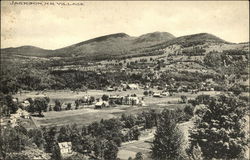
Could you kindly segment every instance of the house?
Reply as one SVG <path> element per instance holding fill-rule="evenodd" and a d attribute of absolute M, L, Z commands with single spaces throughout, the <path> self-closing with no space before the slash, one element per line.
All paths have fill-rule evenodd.
<path fill-rule="evenodd" d="M 115 89 L 111 87 L 109 87 L 105 90 L 110 91 L 115 91 Z"/>
<path fill-rule="evenodd" d="M 126 70 L 126 68 L 121 68 L 121 72 L 125 72 Z"/>
<path fill-rule="evenodd" d="M 18 98 L 14 98 L 11 100 L 15 103 L 18 103 Z"/>
<path fill-rule="evenodd" d="M 11 114 L 11 117 L 15 118 L 13 117 L 17 118 L 20 118 L 22 115 L 23 110 L 20 108 L 19 107 L 15 114 Z"/>
<path fill-rule="evenodd" d="M 159 93 L 154 93 L 153 96 L 154 97 L 160 98 L 161 96 L 161 94 Z"/>
<path fill-rule="evenodd" d="M 100 102 L 96 102 L 95 107 L 96 109 L 100 109 L 106 107 L 110 106 L 109 105 L 108 102 L 104 101 L 98 101 Z"/>
<path fill-rule="evenodd" d="M 22 102 L 21 105 L 23 108 L 28 108 L 26 107 L 30 106 L 30 104 L 28 100 L 26 100 Z"/>
<path fill-rule="evenodd" d="M 128 84 L 127 87 L 129 89 L 134 89 L 132 90 L 136 89 L 139 89 L 139 86 L 136 84 Z"/>
<path fill-rule="evenodd" d="M 0 126 L 4 126 L 7 125 L 7 124 L 2 117 L 1 119 L 0 117 Z"/>
<path fill-rule="evenodd" d="M 183 86 L 179 86 L 177 89 L 178 92 L 187 92 L 188 91 L 188 87 L 184 85 Z"/>
<path fill-rule="evenodd" d="M 10 118 L 11 120 L 11 124 L 12 122 L 15 123 L 17 119 L 23 118 L 28 119 L 30 118 L 30 114 L 25 110 L 23 110 L 20 108 L 19 107 L 15 114 L 11 114 Z"/>
<path fill-rule="evenodd" d="M 210 91 L 214 91 L 214 88 L 210 88 Z"/>
<path fill-rule="evenodd" d="M 122 104 L 129 105 L 138 105 L 140 102 L 139 98 L 135 96 L 127 95 L 129 96 L 125 96 L 122 100 Z"/>
<path fill-rule="evenodd" d="M 171 94 L 168 92 L 162 92 L 161 95 L 164 96 L 169 96 Z"/>
<path fill-rule="evenodd" d="M 140 106 L 144 107 L 145 106 L 146 106 L 145 102 L 142 100 L 140 100 L 139 105 Z"/>
<path fill-rule="evenodd" d="M 11 116 L 9 122 L 11 126 L 12 127 L 13 127 L 17 126 L 17 118 L 15 116 Z"/>
<path fill-rule="evenodd" d="M 25 119 L 30 119 L 30 115 L 27 111 L 23 110 L 21 117 Z"/>
<path fill-rule="evenodd" d="M 90 99 L 90 96 L 88 95 L 84 95 L 80 100 L 79 98 L 79 102 L 82 103 L 88 103 Z"/>
<path fill-rule="evenodd" d="M 197 94 L 198 93 L 198 89 L 194 89 L 192 90 L 191 91 L 192 94 Z"/>
<path fill-rule="evenodd" d="M 60 142 L 62 143 L 58 143 L 62 157 L 63 156 L 69 155 L 73 153 L 72 148 L 72 143 L 70 142 Z"/>
<path fill-rule="evenodd" d="M 110 95 L 109 98 L 109 102 L 112 102 L 116 104 L 122 104 L 122 101 L 123 97 L 116 95 L 117 96 L 113 95 Z"/>

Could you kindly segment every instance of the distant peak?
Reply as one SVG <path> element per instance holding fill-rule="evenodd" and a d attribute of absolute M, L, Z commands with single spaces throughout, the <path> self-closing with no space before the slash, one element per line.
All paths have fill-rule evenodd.
<path fill-rule="evenodd" d="M 158 31 L 154 32 L 141 35 L 140 37 L 147 36 L 170 36 L 174 37 L 171 33 L 167 32 L 161 32 Z"/>
<path fill-rule="evenodd" d="M 104 41 L 111 38 L 125 38 L 130 37 L 128 34 L 124 33 L 114 33 L 116 34 L 111 34 L 98 37 L 85 41 L 81 42 L 71 46 L 69 47 L 75 46 L 79 46 L 81 45 L 90 43 L 95 42 L 99 42 Z"/>
<path fill-rule="evenodd" d="M 155 32 L 144 34 L 138 37 L 136 40 L 137 43 L 145 42 L 160 41 L 167 41 L 175 38 L 176 37 L 171 34 L 167 32 L 161 32 L 157 31 Z"/>
<path fill-rule="evenodd" d="M 21 46 L 17 48 L 24 49 L 43 49 L 41 48 L 29 45 L 23 45 L 25 46 Z"/>
<path fill-rule="evenodd" d="M 208 33 L 200 33 L 196 34 L 193 34 L 199 36 L 204 36 L 217 37 L 218 39 L 218 37 L 212 34 Z"/>
<path fill-rule="evenodd" d="M 129 35 L 125 33 L 113 33 L 115 34 L 111 34 L 102 36 L 92 39 L 92 40 L 96 39 L 96 40 L 100 39 L 98 40 L 105 40 L 109 38 L 118 38 L 129 37 Z"/>
<path fill-rule="evenodd" d="M 195 34 L 184 36 L 178 37 L 179 39 L 182 38 L 180 39 L 190 40 L 188 39 L 197 40 L 202 40 L 214 42 L 220 42 L 225 43 L 226 41 L 212 34 L 208 33 L 197 33 L 199 34 Z"/>
<path fill-rule="evenodd" d="M 125 33 L 114 33 L 116 34 L 111 34 L 108 36 L 121 37 L 129 37 L 129 35 Z"/>

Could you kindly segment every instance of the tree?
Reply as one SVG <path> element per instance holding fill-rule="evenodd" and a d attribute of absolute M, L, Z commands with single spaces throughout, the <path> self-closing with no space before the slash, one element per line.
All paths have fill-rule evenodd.
<path fill-rule="evenodd" d="M 106 146 L 105 150 L 104 151 L 104 160 L 116 160 L 118 151 L 118 147 L 116 145 L 113 141 L 107 141 L 105 146 Z"/>
<path fill-rule="evenodd" d="M 47 99 L 46 97 L 44 98 L 36 98 L 34 101 L 33 108 L 34 106 L 33 110 L 34 112 L 38 112 L 39 114 L 39 116 L 43 116 L 42 111 L 46 111 L 47 110 L 49 101 L 50 101 L 48 97 Z"/>
<path fill-rule="evenodd" d="M 242 91 L 243 93 L 243 90 L 240 85 L 236 85 L 230 88 L 230 90 L 237 96 L 241 94 Z"/>
<path fill-rule="evenodd" d="M 28 157 L 29 156 L 22 153 L 11 153 L 13 154 L 8 154 L 4 160 L 32 160 Z"/>
<path fill-rule="evenodd" d="M 142 93 L 146 96 L 150 95 L 148 94 L 150 93 L 146 90 Z"/>
<path fill-rule="evenodd" d="M 205 159 L 242 159 L 242 155 L 247 144 L 246 132 L 244 131 L 246 111 L 248 109 L 246 103 L 240 100 L 236 97 L 232 95 L 221 95 L 217 97 L 210 97 L 205 103 L 204 114 L 200 115 L 195 124 L 195 128 L 191 131 L 190 135 L 191 141 L 191 149 L 196 146 L 199 145 Z"/>
<path fill-rule="evenodd" d="M 182 103 L 186 103 L 187 101 L 187 97 L 183 95 L 181 97 Z"/>
<path fill-rule="evenodd" d="M 71 110 L 71 103 L 68 103 L 66 109 L 67 110 Z"/>
<path fill-rule="evenodd" d="M 103 102 L 104 101 L 108 101 L 109 97 L 108 95 L 104 94 L 102 97 Z"/>
<path fill-rule="evenodd" d="M 26 146 L 31 146 L 29 139 L 29 138 L 26 134 L 27 132 L 28 131 L 22 128 L 17 127 L 13 128 L 8 127 L 6 128 L 1 129 L 0 144 L 0 157 L 3 157 L 4 160 L 8 153 L 15 152 L 20 152 L 25 149 Z"/>
<path fill-rule="evenodd" d="M 121 119 L 121 121 L 124 121 L 124 128 L 131 128 L 135 126 L 136 122 L 136 117 L 132 115 L 128 115 L 128 116 L 123 113 Z"/>
<path fill-rule="evenodd" d="M 89 104 L 93 104 L 94 100 L 95 102 L 95 97 L 91 96 L 89 102 Z"/>
<path fill-rule="evenodd" d="M 34 104 L 34 100 L 31 98 L 27 98 L 26 100 L 28 101 L 30 105 L 28 106 L 27 111 L 31 113 L 34 113 L 35 111 Z"/>
<path fill-rule="evenodd" d="M 9 110 L 7 112 L 11 114 L 17 113 L 16 112 L 18 108 L 17 103 L 13 101 L 13 99 L 12 95 L 6 95 L 2 97 L 1 95 L 1 101 L 2 105 L 6 105 L 8 107 L 5 109 Z"/>
<path fill-rule="evenodd" d="M 122 139 L 117 135 L 113 136 L 112 135 L 112 139 L 118 147 L 121 147 Z"/>
<path fill-rule="evenodd" d="M 44 145 L 45 141 L 44 137 L 43 136 L 43 132 L 39 129 L 32 129 L 28 131 L 28 134 L 30 138 L 32 138 L 33 143 L 34 143 L 36 144 L 38 148 L 42 149 Z"/>
<path fill-rule="evenodd" d="M 75 100 L 75 109 L 77 110 L 78 109 L 80 104 L 79 100 Z"/>
<path fill-rule="evenodd" d="M 88 135 L 81 135 L 78 133 L 76 132 L 79 132 L 75 130 L 74 132 L 76 133 L 72 133 L 70 137 L 71 137 L 72 145 L 72 149 L 77 152 L 82 153 L 84 154 L 89 153 L 93 150 L 94 146 L 94 138 Z"/>
<path fill-rule="evenodd" d="M 192 116 L 193 116 L 194 107 L 190 105 L 186 105 L 184 109 L 184 112 L 189 115 Z"/>
<path fill-rule="evenodd" d="M 190 160 L 203 160 L 204 159 L 202 154 L 201 149 L 199 145 L 195 146 L 194 145 L 191 149 L 190 147 L 186 149 L 186 151 Z"/>
<path fill-rule="evenodd" d="M 196 97 L 195 100 L 197 102 L 194 102 L 194 105 L 200 104 L 204 104 L 208 103 L 209 99 L 210 99 L 210 95 L 200 95 Z"/>
<path fill-rule="evenodd" d="M 78 153 L 76 154 L 75 154 L 69 157 L 64 158 L 63 160 L 88 160 L 88 158 L 82 154 Z"/>
<path fill-rule="evenodd" d="M 143 154 L 141 152 L 137 152 L 139 153 L 136 153 L 136 155 L 134 159 L 135 160 L 143 160 Z"/>
<path fill-rule="evenodd" d="M 185 115 L 181 115 L 184 117 L 182 118 L 184 121 L 188 121 L 191 117 L 192 118 L 194 114 L 194 107 L 191 105 L 186 105 L 183 110 L 184 114 Z"/>
<path fill-rule="evenodd" d="M 49 109 L 49 111 L 52 111 L 52 106 L 50 104 Z"/>
<path fill-rule="evenodd" d="M 141 133 L 140 132 L 137 126 L 136 126 L 132 128 L 131 131 L 132 140 L 138 140 Z"/>
<path fill-rule="evenodd" d="M 57 138 L 58 141 L 61 142 L 66 142 L 70 141 L 70 131 L 69 126 L 62 126 L 60 129 L 59 134 Z"/>
<path fill-rule="evenodd" d="M 1 72 L 1 77 L 0 82 L 1 88 L 0 86 L 0 91 L 5 94 L 13 93 L 17 93 L 17 92 L 20 87 L 15 77 L 11 75 L 7 75 Z M 5 67 L 1 67 L 3 68 L 1 69 L 6 68 L 7 65 L 2 65 Z"/>
<path fill-rule="evenodd" d="M 152 156 L 153 158 L 158 160 L 175 159 L 180 159 L 182 155 L 182 150 L 183 136 L 181 132 L 177 126 L 177 116 L 175 111 L 164 109 L 159 118 L 159 123 L 155 134 L 155 138 L 152 144 L 151 151 L 152 149 Z"/>
<path fill-rule="evenodd" d="M 55 142 L 55 143 L 52 147 L 52 154 L 51 158 L 54 160 L 61 160 L 62 158 L 59 146 L 57 142 Z"/>
<path fill-rule="evenodd" d="M 62 110 L 61 106 L 61 102 L 59 100 L 55 100 L 54 112 L 55 111 L 61 111 Z"/>
<path fill-rule="evenodd" d="M 151 128 L 157 124 L 157 116 L 155 112 L 155 110 L 151 110 L 148 112 L 142 112 L 142 114 L 144 118 L 145 124 L 145 128 L 149 129 L 150 128 Z"/>
<path fill-rule="evenodd" d="M 48 129 L 44 128 L 41 130 L 44 130 L 44 136 L 43 134 L 45 141 L 45 151 L 49 153 L 52 153 L 54 149 L 54 147 L 56 144 L 56 137 L 55 137 L 57 132 L 56 127 L 52 127 Z"/>

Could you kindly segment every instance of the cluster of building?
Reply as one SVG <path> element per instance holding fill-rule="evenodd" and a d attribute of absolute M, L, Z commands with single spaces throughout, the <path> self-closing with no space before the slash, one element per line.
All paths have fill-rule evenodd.
<path fill-rule="evenodd" d="M 117 91 L 116 90 L 120 91 L 129 89 L 134 90 L 140 89 L 139 88 L 139 84 L 135 84 L 134 83 L 130 84 L 122 84 L 118 87 L 108 87 L 107 86 L 106 91 L 111 91 L 109 92 L 113 91 Z"/>
<path fill-rule="evenodd" d="M 0 126 L 4 126 L 9 125 L 12 127 L 18 126 L 18 121 L 21 119 L 30 119 L 30 115 L 27 111 L 20 108 L 19 107 L 15 114 L 10 114 L 10 117 L 6 118 L 8 117 L 2 118 L 0 120 Z"/>
<path fill-rule="evenodd" d="M 122 105 L 132 105 L 145 106 L 145 104 L 143 100 L 143 98 L 140 98 L 138 97 L 134 94 L 130 95 L 123 96 L 115 95 L 111 95 L 109 96 L 108 101 L 97 101 L 95 105 L 95 108 L 100 108 L 107 107 L 113 104 Z"/>

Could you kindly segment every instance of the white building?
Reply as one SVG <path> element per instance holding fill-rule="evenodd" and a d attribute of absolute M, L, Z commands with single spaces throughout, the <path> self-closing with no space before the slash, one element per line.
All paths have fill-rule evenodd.
<path fill-rule="evenodd" d="M 72 143 L 70 142 L 60 142 L 62 143 L 58 143 L 60 150 L 60 151 L 62 155 L 63 156 L 68 155 L 73 153 L 72 148 Z"/>

